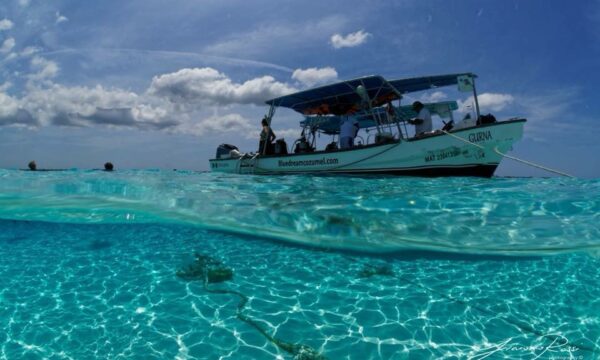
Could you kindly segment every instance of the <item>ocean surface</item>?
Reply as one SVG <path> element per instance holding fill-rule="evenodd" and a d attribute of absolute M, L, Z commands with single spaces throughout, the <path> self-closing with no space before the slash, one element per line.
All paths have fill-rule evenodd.
<path fill-rule="evenodd" d="M 81 171 L 37 172 L 0 169 L 0 359 L 552 359 L 600 359 L 600 180 L 508 178 L 478 179 L 474 178 L 428 179 L 424 178 L 321 176 L 243 176 L 177 171 Z"/>

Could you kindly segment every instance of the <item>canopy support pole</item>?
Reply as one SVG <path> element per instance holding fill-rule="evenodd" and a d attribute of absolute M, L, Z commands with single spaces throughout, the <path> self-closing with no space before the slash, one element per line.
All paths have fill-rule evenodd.
<path fill-rule="evenodd" d="M 268 112 L 267 117 L 267 121 L 270 127 L 272 119 L 275 113 L 276 107 L 274 104 L 271 104 L 271 105 Z"/>
<path fill-rule="evenodd" d="M 367 100 L 368 113 L 370 113 L 373 118 L 374 118 L 377 131 L 378 134 L 381 133 L 380 124 L 381 120 L 380 117 L 373 113 L 371 101 L 370 97 L 368 96 L 368 92 L 365 93 L 365 94 L 367 98 L 366 100 Z M 362 79 L 361 82 L 361 86 L 366 89 L 366 88 Z M 362 95 L 357 91 L 358 87 L 357 88 L 353 90 L 362 97 Z"/>
<path fill-rule="evenodd" d="M 385 82 L 394 92 L 398 98 L 398 107 L 399 109 L 401 105 L 401 101 L 403 97 L 401 92 L 396 89 L 391 83 L 386 80 L 385 81 Z M 396 123 L 398 130 L 398 135 L 399 139 L 403 139 L 404 138 L 404 134 L 402 131 L 400 124 L 400 120 L 396 115 L 396 109 L 394 112 L 395 114 L 393 119 Z M 408 137 L 408 132 L 406 128 L 406 124 L 407 123 L 403 122 L 404 129 L 406 136 L 407 139 Z M 389 102 L 393 109 L 393 105 L 391 101 Z"/>
<path fill-rule="evenodd" d="M 475 83 L 475 78 L 471 76 L 473 88 L 473 94 L 475 103 L 476 113 L 476 121 L 479 121 L 480 115 L 480 110 L 478 100 Z"/>

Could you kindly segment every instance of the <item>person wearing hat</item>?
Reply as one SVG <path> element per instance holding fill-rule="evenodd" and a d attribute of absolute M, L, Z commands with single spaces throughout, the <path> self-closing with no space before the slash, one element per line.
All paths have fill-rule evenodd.
<path fill-rule="evenodd" d="M 421 134 L 425 132 L 432 132 L 432 120 L 431 115 L 428 109 L 419 101 L 415 101 L 412 106 L 413 110 L 418 114 L 414 119 L 408 120 L 409 124 L 415 125 L 415 136 Z"/>

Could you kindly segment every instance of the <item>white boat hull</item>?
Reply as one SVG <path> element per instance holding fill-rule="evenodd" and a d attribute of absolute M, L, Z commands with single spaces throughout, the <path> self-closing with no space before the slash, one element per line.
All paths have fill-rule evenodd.
<path fill-rule="evenodd" d="M 441 134 L 392 143 L 354 147 L 350 149 L 333 151 L 320 151 L 309 153 L 221 159 L 210 159 L 211 171 L 232 173 L 249 174 L 347 173 L 354 174 L 386 174 L 428 176 L 474 176 L 491 177 L 502 158 L 502 154 L 512 149 L 512 145 L 522 137 L 525 119 L 517 119 L 453 131 L 451 135 Z"/>

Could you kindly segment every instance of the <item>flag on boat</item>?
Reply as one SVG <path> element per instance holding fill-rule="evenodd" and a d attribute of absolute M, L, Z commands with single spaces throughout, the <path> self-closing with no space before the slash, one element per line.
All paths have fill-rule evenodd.
<path fill-rule="evenodd" d="M 473 91 L 473 80 L 472 76 L 467 74 L 468 75 L 461 75 L 457 77 L 458 90 L 462 92 L 469 92 Z"/>

